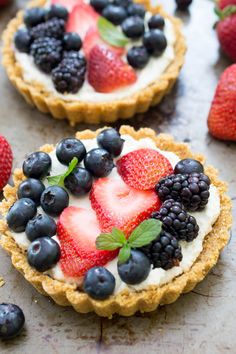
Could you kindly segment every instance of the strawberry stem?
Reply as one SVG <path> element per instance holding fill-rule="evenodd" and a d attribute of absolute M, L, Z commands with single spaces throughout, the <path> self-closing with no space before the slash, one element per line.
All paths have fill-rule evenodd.
<path fill-rule="evenodd" d="M 220 20 L 224 20 L 224 19 L 233 15 L 236 14 L 236 6 L 234 5 L 230 5 L 226 6 L 222 11 L 217 5 L 214 10 L 216 14 L 219 18 Z"/>

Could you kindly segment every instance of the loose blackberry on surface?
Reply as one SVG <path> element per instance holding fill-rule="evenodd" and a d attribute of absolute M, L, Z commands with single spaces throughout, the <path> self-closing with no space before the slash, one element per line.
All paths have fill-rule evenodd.
<path fill-rule="evenodd" d="M 96 148 L 91 150 L 90 150 L 85 157 L 84 162 L 84 164 L 86 168 L 93 176 L 98 177 L 105 177 L 109 175 L 114 167 L 114 163 L 111 155 L 107 150 L 100 148 Z"/>
<path fill-rule="evenodd" d="M 153 29 L 148 32 L 145 33 L 143 39 L 143 43 L 146 48 L 151 55 L 156 56 L 160 56 L 165 50 L 167 46 L 167 42 L 166 38 L 164 34 L 161 30 L 157 29 Z"/>
<path fill-rule="evenodd" d="M 20 333 L 23 328 L 25 321 L 25 317 L 23 312 L 20 307 L 14 304 L 1 303 L 0 306 L 0 338 L 5 339 L 9 339 L 15 337 L 20 334 Z"/>
<path fill-rule="evenodd" d="M 44 38 L 46 37 L 58 39 L 62 39 L 65 31 L 65 21 L 61 19 L 56 18 L 52 18 L 44 23 L 42 23 L 32 28 L 30 32 L 31 36 L 34 40 L 38 38 Z"/>
<path fill-rule="evenodd" d="M 36 204 L 30 199 L 26 198 L 21 198 L 23 199 L 18 200 L 13 204 L 9 210 L 7 215 L 6 218 L 7 223 L 10 229 L 17 233 L 25 231 L 26 226 L 29 220 L 33 218 L 36 214 L 37 210 Z"/>
<path fill-rule="evenodd" d="M 46 188 L 41 197 L 41 206 L 44 211 L 49 215 L 54 217 L 59 216 L 66 207 L 68 207 L 69 203 L 69 196 L 65 189 L 62 188 L 58 186 L 51 186 L 47 188 Z"/>
<path fill-rule="evenodd" d="M 31 154 L 27 157 L 23 164 L 23 172 L 26 177 L 30 178 L 41 179 L 45 177 L 49 174 L 49 172 L 51 169 L 52 162 L 50 157 L 48 154 L 44 152 L 39 151 Z"/>
<path fill-rule="evenodd" d="M 78 167 L 73 170 L 73 172 L 65 179 L 64 183 L 66 188 L 74 195 L 78 196 L 82 196 L 86 194 L 91 190 L 93 181 L 93 177 L 89 171 L 81 167 Z"/>
<path fill-rule="evenodd" d="M 163 17 L 161 15 L 157 14 L 155 15 L 154 15 L 149 19 L 148 24 L 149 29 L 158 29 L 163 30 L 165 26 L 165 21 Z"/>
<path fill-rule="evenodd" d="M 97 139 L 98 146 L 105 149 L 106 150 L 114 157 L 116 157 L 120 155 L 123 149 L 124 141 L 124 139 L 122 139 L 120 134 L 117 130 L 113 128 L 103 130 L 101 133 L 98 134 Z"/>
<path fill-rule="evenodd" d="M 127 16 L 127 12 L 124 8 L 120 6 L 116 6 L 111 4 L 110 3 L 107 7 L 106 6 L 102 12 L 102 16 L 109 20 L 111 22 L 115 25 L 119 25 L 124 21 Z"/>
<path fill-rule="evenodd" d="M 39 24 L 45 22 L 46 9 L 45 9 L 41 7 L 32 7 L 34 8 L 27 9 L 24 14 L 24 22 L 27 27 L 31 28 L 38 25 Z"/>
<path fill-rule="evenodd" d="M 107 298 L 111 295 L 113 294 L 115 287 L 115 278 L 112 273 L 105 268 L 101 267 L 94 267 L 89 270 L 85 275 L 83 283 L 83 288 L 86 293 L 93 298 L 99 300 L 103 300 Z"/>
<path fill-rule="evenodd" d="M 27 179 L 22 182 L 21 183 L 18 188 L 17 195 L 19 199 L 24 198 L 28 198 L 34 201 L 37 206 L 40 204 L 40 199 L 42 194 L 45 189 L 45 187 L 43 183 L 39 180 L 31 178 L 30 178 L 28 179 Z"/>
<path fill-rule="evenodd" d="M 128 62 L 133 68 L 137 69 L 141 69 L 145 67 L 148 64 L 150 57 L 148 52 L 144 46 L 134 46 L 128 50 L 127 57 Z"/>
<path fill-rule="evenodd" d="M 26 29 L 19 29 L 16 33 L 14 37 L 14 43 L 17 49 L 21 52 L 29 54 L 30 52 L 30 47 L 32 42 L 32 38 L 29 31 Z"/>
<path fill-rule="evenodd" d="M 45 214 L 39 214 L 36 216 L 28 222 L 26 228 L 25 232 L 27 237 L 31 242 L 38 238 L 47 236 L 50 237 L 56 235 L 56 231 L 57 227 L 55 222 L 54 219 Z"/>
<path fill-rule="evenodd" d="M 123 21 L 121 26 L 122 30 L 127 37 L 133 39 L 137 39 L 144 35 L 145 29 L 144 23 L 143 19 L 138 16 L 132 16 L 130 17 L 129 17 Z"/>
<path fill-rule="evenodd" d="M 86 150 L 84 144 L 79 140 L 75 138 L 65 138 L 59 142 L 56 148 L 56 155 L 58 159 L 62 164 L 67 165 L 71 162 L 74 157 L 76 157 L 77 158 L 79 163 L 83 160 L 86 155 Z"/>

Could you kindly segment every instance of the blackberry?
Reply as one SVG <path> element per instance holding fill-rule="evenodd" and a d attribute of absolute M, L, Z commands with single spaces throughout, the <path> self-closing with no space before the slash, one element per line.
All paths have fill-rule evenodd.
<path fill-rule="evenodd" d="M 199 231 L 199 227 L 196 221 L 196 219 L 185 211 L 180 203 L 173 200 L 174 199 L 170 199 L 165 201 L 159 211 L 152 214 L 152 218 L 158 219 L 158 220 L 162 221 L 163 225 L 163 229 L 164 229 L 172 234 L 179 240 L 183 240 L 189 242 L 193 241 L 197 236 Z"/>
<path fill-rule="evenodd" d="M 208 176 L 203 173 L 193 173 L 189 174 L 174 174 L 160 180 L 156 187 L 156 191 L 159 197 L 163 201 L 169 199 L 173 199 L 182 203 L 186 209 L 191 211 L 195 211 L 203 209 L 207 205 L 210 194 L 209 189 L 211 182 Z"/>
<path fill-rule="evenodd" d="M 52 18 L 44 23 L 40 23 L 40 24 L 32 28 L 30 33 L 32 38 L 35 39 L 43 37 L 50 37 L 58 39 L 62 39 L 63 36 L 65 32 L 65 21 L 62 19 L 56 18 Z"/>
<path fill-rule="evenodd" d="M 153 268 L 163 268 L 165 271 L 179 265 L 179 262 L 183 259 L 181 248 L 176 238 L 171 234 L 166 231 L 162 231 L 159 237 L 150 244 L 139 249 L 141 251 L 147 256 L 153 265 Z"/>
<path fill-rule="evenodd" d="M 31 46 L 31 49 L 30 54 L 34 57 L 34 61 L 35 63 L 39 68 L 41 70 L 46 73 L 50 73 L 51 72 L 53 68 L 57 66 L 61 60 L 62 54 L 62 43 L 61 41 L 54 38 L 44 37 L 46 38 L 39 38 L 35 40 Z"/>

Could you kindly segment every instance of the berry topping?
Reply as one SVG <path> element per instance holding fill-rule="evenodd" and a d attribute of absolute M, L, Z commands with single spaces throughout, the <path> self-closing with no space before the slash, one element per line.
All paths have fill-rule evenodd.
<path fill-rule="evenodd" d="M 96 11 L 100 13 L 105 7 L 109 5 L 109 0 L 90 0 L 90 3 Z"/>
<path fill-rule="evenodd" d="M 21 198 L 23 199 L 18 200 L 13 204 L 9 210 L 7 215 L 6 218 L 7 223 L 10 229 L 17 233 L 19 233 L 25 231 L 26 226 L 29 220 L 33 218 L 36 214 L 37 210 L 36 204 L 30 199 L 26 198 Z"/>
<path fill-rule="evenodd" d="M 173 173 L 173 169 L 168 159 L 166 158 L 160 153 L 155 150 L 151 149 L 139 149 L 131 152 L 127 154 L 120 158 L 117 162 L 117 168 L 118 172 L 121 176 L 127 185 L 137 189 L 144 190 L 154 189 L 157 182 L 162 178 L 172 173 Z"/>
<path fill-rule="evenodd" d="M 193 159 L 188 158 L 190 159 L 184 159 L 178 162 L 175 167 L 174 172 L 176 174 L 190 174 L 195 172 L 198 173 L 202 173 L 204 172 L 204 168 L 202 164 L 198 161 Z"/>
<path fill-rule="evenodd" d="M 60 252 L 60 247 L 58 243 L 53 239 L 49 237 L 42 237 L 33 241 L 30 245 L 28 249 L 27 254 L 28 263 L 37 270 L 41 272 L 42 272 L 46 271 L 50 269 L 59 261 L 61 253 Z"/>
<path fill-rule="evenodd" d="M 148 24 L 149 29 L 158 29 L 163 30 L 163 29 L 165 25 L 165 21 L 163 17 L 161 15 L 157 14 L 155 15 L 154 15 L 149 19 Z"/>
<path fill-rule="evenodd" d="M 179 262 L 183 259 L 181 248 L 176 238 L 172 235 L 166 231 L 162 231 L 159 237 L 150 244 L 139 249 L 141 251 L 148 257 L 150 261 L 153 265 L 153 268 L 163 268 L 165 271 L 179 265 Z"/>
<path fill-rule="evenodd" d="M 41 206 L 44 211 L 48 214 L 55 217 L 60 215 L 63 210 L 69 205 L 69 196 L 65 189 L 62 188 L 58 186 L 51 186 L 47 188 L 46 188 L 41 197 Z"/>
<path fill-rule="evenodd" d="M 54 4 L 56 5 L 52 5 L 47 12 L 46 17 L 46 19 L 57 18 L 64 19 L 62 20 L 67 21 L 69 14 L 67 9 L 63 6 L 59 4 Z"/>
<path fill-rule="evenodd" d="M 7 339 L 12 338 L 18 335 L 21 331 L 24 325 L 25 321 L 25 317 L 22 310 L 16 305 L 12 304 L 9 304 L 4 303 L 0 304 L 0 338 Z"/>
<path fill-rule="evenodd" d="M 34 8 L 27 9 L 24 14 L 24 22 L 26 26 L 30 28 L 38 25 L 39 24 L 44 22 L 45 20 L 46 10 L 42 7 L 32 7 Z"/>
<path fill-rule="evenodd" d="M 61 41 L 54 38 L 45 37 L 43 38 L 39 38 L 35 40 L 31 46 L 31 49 L 30 54 L 34 57 L 34 61 L 40 70 L 46 73 L 51 73 L 52 69 L 56 67 L 59 63 L 61 61 L 62 51 L 62 45 Z"/>
<path fill-rule="evenodd" d="M 105 149 L 106 150 L 114 157 L 116 157 L 120 155 L 122 151 L 124 143 L 124 139 L 121 138 L 120 134 L 117 130 L 113 128 L 109 128 L 104 130 L 98 134 L 97 139 L 98 146 Z"/>
<path fill-rule="evenodd" d="M 63 38 L 63 46 L 66 51 L 78 51 L 81 49 L 82 45 L 82 41 L 80 37 L 77 33 L 72 32 L 70 33 L 66 33 Z"/>
<path fill-rule="evenodd" d="M 84 1 L 82 0 L 52 0 L 50 1 L 52 5 L 60 5 L 64 7 L 69 11 L 67 12 L 71 12 L 75 6 L 77 6 L 81 4 L 84 4 Z"/>
<path fill-rule="evenodd" d="M 160 202 L 154 191 L 141 191 L 131 188 L 120 179 L 101 178 L 94 182 L 90 195 L 91 204 L 93 209 L 96 211 L 98 219 L 100 223 L 102 231 L 106 232 L 110 232 L 114 226 L 123 231 L 127 236 L 143 221 L 150 217 L 152 213 L 160 208 Z"/>
<path fill-rule="evenodd" d="M 23 172 L 26 177 L 31 178 L 40 179 L 45 177 L 48 175 L 51 168 L 51 164 L 52 164 L 50 156 L 47 153 L 43 152 L 35 152 L 31 154 L 30 154 L 24 162 L 23 165 Z"/>
<path fill-rule="evenodd" d="M 145 16 L 145 7 L 143 5 L 139 4 L 130 4 L 128 7 L 127 12 L 128 10 L 128 15 L 131 16 L 138 16 L 142 18 L 146 17 Z"/>
<path fill-rule="evenodd" d="M 178 10 L 184 11 L 188 9 L 188 8 L 191 4 L 193 0 L 176 0 L 176 2 Z"/>
<path fill-rule="evenodd" d="M 78 196 L 82 196 L 86 194 L 90 191 L 92 186 L 93 180 L 92 176 L 89 171 L 81 167 L 76 167 L 73 171 L 67 178 L 66 176 L 64 183 L 66 188 L 74 195 Z"/>
<path fill-rule="evenodd" d="M 29 53 L 30 52 L 30 48 L 32 40 L 30 33 L 27 29 L 19 29 L 16 33 L 14 39 L 15 47 L 21 52 L 25 53 Z"/>
<path fill-rule="evenodd" d="M 153 29 L 148 32 L 145 33 L 143 39 L 143 43 L 149 53 L 155 56 L 159 56 L 163 53 L 167 46 L 167 42 L 166 38 L 164 34 L 161 30 L 157 29 Z"/>
<path fill-rule="evenodd" d="M 58 159 L 62 164 L 67 165 L 71 162 L 74 157 L 76 157 L 77 158 L 79 163 L 83 160 L 86 154 L 86 150 L 84 144 L 79 140 L 75 138 L 68 138 L 61 140 L 58 144 L 56 150 L 56 155 Z"/>
<path fill-rule="evenodd" d="M 171 175 L 167 177 L 162 179 L 156 186 L 156 191 L 158 195 L 161 200 L 174 199 L 174 200 L 182 202 L 185 208 L 191 211 L 195 211 L 203 209 L 207 205 L 210 194 L 209 192 L 210 182 L 211 184 L 209 177 L 202 173 L 192 173 L 183 175 L 179 174 L 175 175 Z"/>
<path fill-rule="evenodd" d="M 89 270 L 85 275 L 83 284 L 83 288 L 86 293 L 94 299 L 103 300 L 107 298 L 111 295 L 113 294 L 115 287 L 115 278 L 112 273 L 105 268 L 103 267 L 94 267 Z"/>
<path fill-rule="evenodd" d="M 7 183 L 10 177 L 12 168 L 13 156 L 12 151 L 10 145 L 6 139 L 2 136 L 0 134 L 0 193 Z"/>
<path fill-rule="evenodd" d="M 124 21 L 127 16 L 127 12 L 123 7 L 110 4 L 111 5 L 106 6 L 102 12 L 102 16 L 109 20 L 111 22 L 115 25 L 119 25 Z"/>
<path fill-rule="evenodd" d="M 42 38 L 47 37 L 51 38 L 62 39 L 65 31 L 65 21 L 61 19 L 53 18 L 46 22 L 38 25 L 31 29 L 31 35 L 34 40 L 38 38 Z"/>
<path fill-rule="evenodd" d="M 134 46 L 128 50 L 127 57 L 128 62 L 132 67 L 136 69 L 140 69 L 144 68 L 147 64 L 149 60 L 149 54 L 147 50 L 144 46 Z"/>
<path fill-rule="evenodd" d="M 124 263 L 122 263 L 118 262 L 118 273 L 122 281 L 123 281 L 128 284 L 132 285 L 139 284 L 145 280 L 148 276 L 150 272 L 151 268 L 151 264 L 149 259 L 145 254 L 138 250 L 133 250 L 132 249 L 130 258 Z"/>
<path fill-rule="evenodd" d="M 134 39 L 136 39 L 142 36 L 143 36 L 145 30 L 144 23 L 143 19 L 138 16 L 132 16 L 123 21 L 122 26 L 121 26 L 124 33 L 127 37 Z"/>
<path fill-rule="evenodd" d="M 24 198 L 28 198 L 34 201 L 37 206 L 40 204 L 40 199 L 42 194 L 45 189 L 45 187 L 43 183 L 39 180 L 31 178 L 25 180 L 19 185 L 17 195 L 19 199 Z"/>
<path fill-rule="evenodd" d="M 131 0 L 113 0 L 113 4 L 119 6 L 126 8 L 131 4 L 134 2 Z"/>
<path fill-rule="evenodd" d="M 96 45 L 91 51 L 90 53 L 88 65 L 88 80 L 91 85 L 98 92 L 111 92 L 117 89 L 133 84 L 137 79 L 135 71 L 127 64 L 115 53 L 111 50 L 103 46 Z"/>
<path fill-rule="evenodd" d="M 107 150 L 100 148 L 96 148 L 91 150 L 87 153 L 87 154 L 84 160 L 84 164 L 86 168 L 93 176 L 98 177 L 105 177 L 109 175 L 114 167 L 114 165 L 112 157 Z"/>
<path fill-rule="evenodd" d="M 163 222 L 163 228 L 169 232 L 173 235 L 179 240 L 183 240 L 189 242 L 193 241 L 198 235 L 199 229 L 198 225 L 195 218 L 186 212 L 183 208 L 181 203 L 177 202 L 172 199 L 167 199 L 162 205 L 159 211 L 152 214 L 152 217 L 159 220 Z"/>
<path fill-rule="evenodd" d="M 55 235 L 56 235 L 56 230 L 57 226 L 53 218 L 52 218 L 45 214 L 39 214 L 27 223 L 26 230 L 25 230 L 27 238 L 32 242 L 33 241 L 38 238 L 45 237 L 51 237 Z"/>

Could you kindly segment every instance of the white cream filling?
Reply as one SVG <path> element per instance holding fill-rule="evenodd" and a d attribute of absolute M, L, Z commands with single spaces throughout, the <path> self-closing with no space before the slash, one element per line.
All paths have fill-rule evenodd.
<path fill-rule="evenodd" d="M 183 258 L 179 266 L 178 266 L 166 271 L 162 269 L 152 269 L 149 274 L 148 278 L 140 284 L 133 286 L 128 285 L 121 281 L 117 271 L 117 258 L 107 264 L 106 268 L 110 270 L 116 279 L 116 285 L 115 294 L 123 290 L 123 289 L 138 290 L 144 289 L 151 285 L 161 285 L 169 282 L 175 277 L 190 269 L 192 265 L 202 251 L 204 238 L 211 230 L 220 213 L 220 199 L 218 189 L 212 185 L 210 188 L 210 196 L 209 201 L 204 211 L 191 213 L 196 219 L 200 229 L 198 237 L 193 241 L 189 243 L 182 241 L 180 243 L 182 248 Z M 155 144 L 152 140 L 148 138 L 137 140 L 134 139 L 128 135 L 122 136 L 125 141 L 124 148 L 120 157 L 131 151 L 141 148 L 150 148 L 160 151 L 169 160 L 173 167 L 174 167 L 179 160 L 178 156 L 171 152 L 162 151 L 156 148 Z M 47 273 L 53 278 L 62 281 L 73 283 L 76 281 L 75 280 L 65 276 L 62 271 L 59 264 L 58 264 Z M 56 159 L 55 150 L 50 154 L 52 161 L 52 168 L 51 175 L 55 175 L 63 173 L 67 168 Z M 84 208 L 91 208 L 91 204 L 89 199 L 89 195 L 80 198 L 70 195 L 70 204 Z M 18 245 L 26 251 L 30 243 L 27 238 L 25 232 L 19 233 L 12 232 L 13 237 Z M 88 151 L 97 146 L 96 139 L 89 139 L 82 141 Z M 115 167 L 109 177 L 110 178 L 120 178 Z M 53 238 L 59 243 L 57 236 Z M 76 282 L 80 284 L 81 280 L 80 279 Z M 39 208 L 39 212 L 43 211 Z M 45 185 L 48 185 L 45 180 Z"/>

